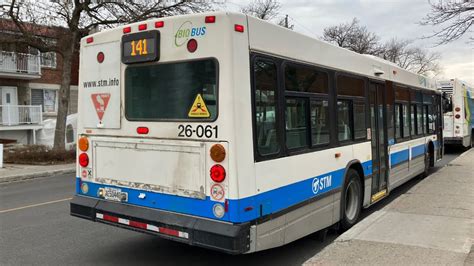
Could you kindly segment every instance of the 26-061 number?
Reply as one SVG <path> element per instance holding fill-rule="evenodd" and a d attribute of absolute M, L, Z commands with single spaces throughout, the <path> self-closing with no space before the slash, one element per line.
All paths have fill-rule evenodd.
<path fill-rule="evenodd" d="M 178 125 L 178 131 L 179 129 L 178 137 L 191 137 L 195 136 L 199 138 L 218 138 L 218 127 L 217 125 L 213 126 L 209 125 L 205 126 L 201 125 L 197 125 L 195 129 L 192 125 Z"/>

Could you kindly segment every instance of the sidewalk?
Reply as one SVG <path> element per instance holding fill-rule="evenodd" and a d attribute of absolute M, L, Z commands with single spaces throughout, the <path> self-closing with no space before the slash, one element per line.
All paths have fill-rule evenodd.
<path fill-rule="evenodd" d="M 73 173 L 75 172 L 75 163 L 70 164 L 44 165 L 34 165 L 12 164 L 3 164 L 4 168 L 0 168 L 0 183 L 10 182 L 35 178 L 58 174 Z"/>
<path fill-rule="evenodd" d="M 375 212 L 339 237 L 319 253 L 305 262 L 305 265 L 398 265 L 474 265 L 474 251 L 470 251 L 474 240 L 474 148 L 450 162 L 447 166 L 432 174 L 379 211 Z"/>

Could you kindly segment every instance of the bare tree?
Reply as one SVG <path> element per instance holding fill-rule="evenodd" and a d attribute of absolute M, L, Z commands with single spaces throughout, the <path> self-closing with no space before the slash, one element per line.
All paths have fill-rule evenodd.
<path fill-rule="evenodd" d="M 423 74 L 431 71 L 437 74 L 441 71 L 438 61 L 441 56 L 437 53 L 432 53 L 427 50 L 413 45 L 412 41 L 404 40 L 392 39 L 385 43 L 381 43 L 378 35 L 369 31 L 365 26 L 361 26 L 355 17 L 350 23 L 343 23 L 325 28 L 322 38 L 329 42 L 358 53 L 374 55 L 397 64 L 401 67 L 416 73 Z"/>
<path fill-rule="evenodd" d="M 278 1 L 274 0 L 255 0 L 248 5 L 242 8 L 240 12 L 259 18 L 263 20 L 271 20 L 275 18 L 279 15 L 279 10 L 280 12 L 281 5 Z"/>
<path fill-rule="evenodd" d="M 190 0 L 173 2 L 165 0 L 148 1 L 144 0 L 127 1 L 105 0 L 98 1 L 88 0 L 50 1 L 21 0 L 13 0 L 8 4 L 0 5 L 1 17 L 12 19 L 21 36 L 0 35 L 0 43 L 10 43 L 25 44 L 35 48 L 42 52 L 55 52 L 63 58 L 62 79 L 58 96 L 59 100 L 57 120 L 54 141 L 54 149 L 65 149 L 65 131 L 67 111 L 69 105 L 71 74 L 71 63 L 74 54 L 78 52 L 80 39 L 91 31 L 98 28 L 109 27 L 120 24 L 129 23 L 159 17 L 203 11 L 210 9 L 210 5 L 197 1 Z M 63 28 L 55 41 L 49 41 L 36 33 L 41 28 L 35 25 L 59 26 Z"/>
<path fill-rule="evenodd" d="M 336 44 L 341 47 L 351 50 L 358 53 L 367 54 L 372 54 L 377 53 L 379 48 L 378 43 L 380 39 L 375 33 L 369 32 L 365 26 L 360 26 L 358 18 L 354 18 L 350 23 L 343 23 L 338 25 L 332 26 L 325 28 L 322 37 L 325 41 Z"/>
<path fill-rule="evenodd" d="M 259 18 L 263 20 L 267 20 L 269 21 L 276 20 L 275 23 L 281 26 L 289 29 L 293 29 L 294 25 L 289 24 L 288 15 L 281 17 L 280 14 L 281 4 L 276 0 L 255 0 L 243 8 L 241 8 L 241 12 L 245 14 Z"/>
<path fill-rule="evenodd" d="M 403 68 L 419 74 L 427 74 L 428 72 L 432 72 L 436 75 L 440 73 L 441 69 L 439 64 L 439 60 L 441 57 L 439 53 L 433 53 L 419 47 L 413 46 L 412 41 L 408 40 L 399 40 L 394 38 L 385 43 L 381 48 L 378 54 L 375 55 L 392 62 Z"/>
<path fill-rule="evenodd" d="M 441 29 L 428 37 L 438 37 L 438 45 L 445 44 L 458 39 L 466 33 L 474 23 L 474 0 L 439 0 L 435 3 L 430 2 L 431 8 L 431 12 L 425 16 L 420 23 L 423 25 L 441 26 Z M 471 35 L 470 40 L 474 42 L 474 39 Z"/>

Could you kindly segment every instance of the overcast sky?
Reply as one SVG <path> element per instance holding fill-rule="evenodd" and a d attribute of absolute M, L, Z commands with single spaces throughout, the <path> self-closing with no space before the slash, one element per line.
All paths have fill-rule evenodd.
<path fill-rule="evenodd" d="M 420 39 L 433 32 L 434 28 L 430 26 L 422 26 L 417 23 L 431 10 L 427 0 L 311 0 L 280 0 L 282 15 L 289 14 L 290 24 L 294 24 L 294 30 L 315 37 L 320 37 L 325 27 L 351 21 L 355 16 L 359 19 L 361 25 L 365 25 L 371 31 L 379 35 L 383 42 L 394 37 L 401 39 L 408 39 L 413 40 L 415 45 L 424 47 L 434 52 L 438 52 L 442 55 L 441 62 L 443 71 L 438 78 L 457 78 L 467 81 L 474 86 L 474 44 L 467 44 L 468 37 L 473 35 L 472 30 L 460 39 L 449 44 L 435 47 L 435 39 Z M 250 2 L 245 0 L 226 1 L 228 10 L 236 11 Z"/>

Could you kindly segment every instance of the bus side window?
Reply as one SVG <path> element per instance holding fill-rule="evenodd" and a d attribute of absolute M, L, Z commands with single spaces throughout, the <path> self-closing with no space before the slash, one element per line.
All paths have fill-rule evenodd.
<path fill-rule="evenodd" d="M 399 140 L 402 138 L 402 127 L 403 127 L 401 118 L 402 110 L 402 105 L 397 103 L 396 105 L 395 103 L 395 117 L 394 115 L 395 121 L 395 137 L 398 141 Z"/>
<path fill-rule="evenodd" d="M 257 150 L 260 155 L 266 155 L 278 153 L 280 149 L 277 138 L 276 121 L 276 106 L 277 98 L 276 100 L 277 80 L 277 69 L 275 63 L 268 60 L 263 60 L 257 59 L 254 64 L 255 90 L 254 89 L 255 97 L 255 114 L 256 128 Z"/>

